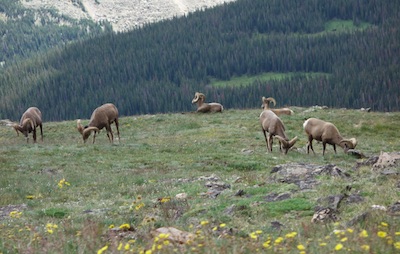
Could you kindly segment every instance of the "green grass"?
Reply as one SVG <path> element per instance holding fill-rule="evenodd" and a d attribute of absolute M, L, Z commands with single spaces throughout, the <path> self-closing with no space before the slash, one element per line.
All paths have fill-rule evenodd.
<path fill-rule="evenodd" d="M 298 136 L 297 149 L 285 155 L 279 153 L 276 143 L 272 154 L 266 152 L 266 145 L 258 123 L 259 109 L 227 110 L 221 114 L 197 114 L 193 113 L 126 116 L 120 119 L 121 140 L 110 145 L 103 129 L 94 143 L 83 144 L 74 121 L 44 122 L 44 141 L 29 145 L 9 127 L 0 125 L 0 253 L 94 253 L 108 245 L 107 253 L 123 253 L 125 246 L 134 253 L 158 247 L 160 253 L 184 252 L 217 253 L 251 253 L 258 251 L 270 253 L 299 253 L 297 245 L 304 245 L 307 253 L 333 253 L 340 243 L 352 253 L 364 253 L 363 248 L 368 245 L 372 253 L 395 253 L 394 243 L 400 242 L 398 218 L 379 212 L 350 228 L 344 227 L 345 223 L 375 205 L 389 206 L 398 200 L 399 193 L 397 185 L 400 180 L 398 175 L 385 176 L 366 167 L 354 171 L 354 166 L 359 160 L 345 154 L 339 146 L 337 155 L 329 145 L 325 157 L 322 156 L 322 145 L 314 142 L 315 156 L 305 154 L 306 137 L 301 127 L 305 117 L 317 117 L 335 123 L 344 137 L 357 137 L 358 149 L 368 156 L 377 155 L 382 151 L 400 151 L 398 140 L 400 113 L 363 112 L 356 110 L 331 109 L 323 110 L 293 107 L 294 116 L 281 116 L 290 137 Z M 334 164 L 352 175 L 349 179 L 333 179 L 327 176 L 318 178 L 322 182 L 312 191 L 300 191 L 297 185 L 272 181 L 271 169 L 277 165 L 286 163 Z M 319 198 L 339 194 L 348 184 L 363 197 L 365 202 L 342 206 L 339 224 L 316 225 L 310 222 Z M 196 236 L 192 241 L 182 244 L 160 244 L 151 232 L 165 225 L 192 233 Z M 206 184 L 209 177 L 214 177 L 231 186 L 215 198 L 208 197 Z M 265 197 L 272 193 L 291 193 L 290 199 L 266 203 Z M 125 223 L 130 224 L 131 230 L 111 230 L 112 224 L 116 228 Z M 285 226 L 281 230 L 274 230 L 270 224 L 277 220 Z M 183 201 L 174 197 L 184 192 L 189 197 Z M 359 235 L 365 229 L 369 235 L 366 239 Z M 243 196 L 234 196 L 240 190 L 245 191 Z M 385 232 L 388 236 L 378 237 L 380 231 Z M 335 234 L 333 229 L 344 230 Z M 254 151 L 247 154 L 242 149 Z M 120 243 L 124 248 L 118 250 Z"/>
<path fill-rule="evenodd" d="M 325 76 L 329 75 L 328 73 L 304 72 L 299 72 L 277 73 L 273 73 L 264 73 L 259 75 L 247 76 L 248 75 L 233 78 L 227 81 L 217 80 L 212 80 L 211 85 L 215 87 L 231 87 L 248 86 L 252 84 L 257 81 L 263 82 L 275 80 L 273 81 L 280 81 L 291 78 L 294 76 L 303 76 L 309 79 L 316 78 L 321 76 Z"/>
<path fill-rule="evenodd" d="M 356 24 L 351 20 L 340 20 L 336 19 L 330 21 L 325 24 L 325 32 L 348 32 L 358 30 L 363 30 L 372 26 L 372 25 L 366 22 L 360 22 Z"/>

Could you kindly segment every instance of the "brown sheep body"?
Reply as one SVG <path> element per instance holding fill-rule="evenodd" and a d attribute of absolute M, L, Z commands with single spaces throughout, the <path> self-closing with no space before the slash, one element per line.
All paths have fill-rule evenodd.
<path fill-rule="evenodd" d="M 223 106 L 219 103 L 214 102 L 212 103 L 205 103 L 205 99 L 206 99 L 205 95 L 202 93 L 196 92 L 194 97 L 192 101 L 192 104 L 196 103 L 197 105 L 197 112 L 203 113 L 216 112 L 222 112 L 223 110 Z"/>
<path fill-rule="evenodd" d="M 115 123 L 117 131 L 118 139 L 120 139 L 119 126 L 118 118 L 119 116 L 118 111 L 115 105 L 111 103 L 107 103 L 95 109 L 92 114 L 88 125 L 84 127 L 81 125 L 81 121 L 79 118 L 77 121 L 77 129 L 82 135 L 84 142 L 86 142 L 90 135 L 92 131 L 94 131 L 93 144 L 95 141 L 96 133 L 100 131 L 100 130 L 104 128 L 106 129 L 108 138 L 111 143 L 113 143 L 113 133 L 111 127 L 111 123 Z"/>
<path fill-rule="evenodd" d="M 346 153 L 348 149 L 353 149 L 357 146 L 357 142 L 355 138 L 348 139 L 344 139 L 335 125 L 329 122 L 324 121 L 316 118 L 308 118 L 303 124 L 304 131 L 305 131 L 308 138 L 307 153 L 309 153 L 310 147 L 314 154 L 315 154 L 312 144 L 313 140 L 321 141 L 323 145 L 323 155 L 325 154 L 326 144 L 332 145 L 336 154 L 336 145 L 337 145 L 343 148 Z"/>
<path fill-rule="evenodd" d="M 267 151 L 272 152 L 273 137 L 275 137 L 279 140 L 280 146 L 280 150 L 287 154 L 288 150 L 294 145 L 297 140 L 297 136 L 290 141 L 285 132 L 285 127 L 282 121 L 274 112 L 269 109 L 266 104 L 270 104 L 268 98 L 263 97 L 262 99 L 264 107 L 264 109 L 259 118 L 260 122 L 267 146 Z"/>
<path fill-rule="evenodd" d="M 36 143 L 36 141 L 37 137 L 36 132 L 38 126 L 40 129 L 41 137 L 41 141 L 43 141 L 43 131 L 42 114 L 40 110 L 36 107 L 29 107 L 23 114 L 20 120 L 20 124 L 14 124 L 13 127 L 17 133 L 18 136 L 20 131 L 26 138 L 29 143 L 29 139 L 28 134 L 32 132 L 33 134 L 33 142 Z"/>

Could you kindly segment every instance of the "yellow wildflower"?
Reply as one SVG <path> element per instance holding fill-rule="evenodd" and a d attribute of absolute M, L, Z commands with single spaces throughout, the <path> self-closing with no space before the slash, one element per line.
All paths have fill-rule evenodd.
<path fill-rule="evenodd" d="M 378 231 L 377 236 L 381 238 L 385 238 L 387 235 L 387 233 L 383 231 Z"/>
<path fill-rule="evenodd" d="M 366 230 L 362 230 L 359 235 L 360 237 L 364 238 L 368 237 L 368 234 Z"/>
<path fill-rule="evenodd" d="M 271 246 L 270 245 L 271 241 L 269 240 L 263 243 L 263 245 L 264 248 L 270 248 Z"/>
<path fill-rule="evenodd" d="M 395 232 L 396 237 L 397 236 L 400 236 L 400 232 Z"/>
<path fill-rule="evenodd" d="M 164 240 L 163 243 L 165 245 L 169 245 L 170 244 L 169 240 Z"/>
<path fill-rule="evenodd" d="M 209 221 L 205 220 L 206 221 L 201 221 L 200 225 L 201 224 L 203 226 L 207 225 L 208 223 L 209 225 Z"/>
<path fill-rule="evenodd" d="M 101 254 L 108 249 L 108 245 L 107 245 L 103 247 L 97 251 L 97 254 Z"/>
<path fill-rule="evenodd" d="M 400 242 L 395 242 L 394 245 L 395 248 L 400 250 Z"/>
<path fill-rule="evenodd" d="M 219 228 L 215 226 L 212 230 L 215 231 Z"/>
<path fill-rule="evenodd" d="M 222 228 L 226 226 L 226 224 L 225 223 L 221 223 L 219 226 Z"/>
<path fill-rule="evenodd" d="M 256 230 L 255 233 L 259 235 L 262 234 L 263 231 L 261 230 Z"/>
<path fill-rule="evenodd" d="M 141 203 L 135 206 L 135 210 L 139 210 L 146 205 L 143 204 L 145 203 Z"/>
<path fill-rule="evenodd" d="M 160 202 L 163 203 L 169 202 L 171 199 L 170 197 L 163 197 Z"/>
<path fill-rule="evenodd" d="M 380 225 L 384 227 L 388 227 L 388 224 L 385 222 L 381 222 L 381 224 Z"/>
<path fill-rule="evenodd" d="M 335 250 L 338 251 L 342 249 L 343 247 L 344 246 L 340 243 L 335 246 Z"/>
<path fill-rule="evenodd" d="M 249 234 L 250 238 L 255 239 L 257 239 L 258 238 L 255 232 L 253 232 Z"/>
<path fill-rule="evenodd" d="M 274 241 L 275 245 L 279 245 L 284 239 L 282 237 L 278 237 L 275 241 L 275 243 Z"/>
<path fill-rule="evenodd" d="M 118 251 L 121 251 L 122 249 L 123 244 L 124 243 L 120 242 L 117 248 Z"/>
<path fill-rule="evenodd" d="M 287 238 L 294 238 L 297 234 L 297 232 L 292 232 L 287 234 L 284 236 Z"/>
<path fill-rule="evenodd" d="M 353 233 L 355 231 L 353 229 L 349 228 L 347 230 L 348 233 Z"/>
<path fill-rule="evenodd" d="M 299 244 L 298 246 L 297 244 L 297 249 L 300 251 L 304 251 L 305 250 L 305 246 L 301 244 Z"/>
<path fill-rule="evenodd" d="M 326 246 L 328 244 L 324 242 L 323 242 L 318 245 L 322 246 Z"/>
<path fill-rule="evenodd" d="M 388 244 L 391 245 L 393 244 L 393 238 L 391 236 L 387 236 L 386 239 Z"/>
<path fill-rule="evenodd" d="M 124 247 L 124 248 L 127 252 L 130 248 L 130 244 L 128 243 L 126 243 Z"/>
<path fill-rule="evenodd" d="M 115 227 L 114 224 L 111 224 L 111 226 L 110 224 L 108 228 L 111 229 Z"/>
<path fill-rule="evenodd" d="M 344 242 L 348 240 L 348 238 L 346 237 L 343 238 L 339 241 Z"/>
<path fill-rule="evenodd" d="M 126 229 L 130 229 L 130 225 L 126 223 L 121 225 L 120 224 L 119 229 L 125 230 Z"/>
<path fill-rule="evenodd" d="M 22 214 L 22 212 L 16 211 L 11 211 L 9 214 L 10 217 L 13 218 L 20 218 Z"/>
<path fill-rule="evenodd" d="M 165 239 L 169 237 L 170 235 L 171 234 L 160 233 L 159 236 L 160 239 Z"/>
<path fill-rule="evenodd" d="M 365 251 L 369 251 L 370 250 L 370 246 L 368 245 L 363 245 L 362 244 L 361 249 Z"/>

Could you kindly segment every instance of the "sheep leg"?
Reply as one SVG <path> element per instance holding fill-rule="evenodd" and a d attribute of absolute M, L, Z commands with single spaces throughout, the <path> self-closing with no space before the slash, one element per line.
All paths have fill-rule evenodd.
<path fill-rule="evenodd" d="M 269 150 L 268 143 L 268 139 L 266 133 L 266 132 L 263 128 L 262 130 L 265 138 L 267 149 L 268 152 Z"/>
<path fill-rule="evenodd" d="M 323 144 L 323 156 L 325 154 L 326 146 L 326 142 L 321 143 Z"/>
<path fill-rule="evenodd" d="M 269 150 L 272 154 L 273 137 L 272 135 L 271 135 L 268 136 L 269 142 Z"/>
<path fill-rule="evenodd" d="M 314 154 L 315 154 L 312 144 L 313 139 L 310 135 L 309 138 L 307 146 L 307 154 L 309 154 L 309 153 L 310 147 L 313 153 Z"/>
<path fill-rule="evenodd" d="M 336 147 L 335 143 L 334 145 L 333 143 L 333 147 L 335 154 L 337 154 Z"/>
<path fill-rule="evenodd" d="M 98 131 L 94 131 L 93 140 L 93 145 L 95 143 L 95 139 L 97 132 Z"/>
<path fill-rule="evenodd" d="M 117 134 L 119 142 L 120 142 L 120 138 L 119 125 L 118 119 L 115 119 L 115 123 L 117 131 Z"/>
<path fill-rule="evenodd" d="M 39 127 L 40 127 L 41 137 L 41 141 L 43 141 L 43 135 L 42 124 L 40 124 Z"/>
<path fill-rule="evenodd" d="M 33 142 L 36 143 L 36 137 L 37 139 L 36 134 L 36 128 L 34 128 L 32 132 L 33 132 Z"/>
<path fill-rule="evenodd" d="M 110 143 L 113 143 L 113 135 L 112 130 L 110 125 L 109 124 L 106 128 L 107 132 L 107 135 L 109 139 Z"/>

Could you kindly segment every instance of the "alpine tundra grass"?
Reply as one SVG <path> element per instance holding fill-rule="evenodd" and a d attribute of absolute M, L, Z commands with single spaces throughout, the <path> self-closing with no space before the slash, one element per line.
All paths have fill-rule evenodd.
<path fill-rule="evenodd" d="M 335 155 L 330 145 L 322 157 L 322 145 L 314 144 L 316 155 L 306 154 L 307 139 L 302 127 L 305 118 L 314 117 L 335 123 L 342 135 L 356 137 L 358 141 L 357 149 L 367 156 L 378 155 L 382 152 L 400 151 L 400 113 L 363 112 L 358 110 L 305 108 L 293 107 L 295 115 L 282 116 L 288 136 L 299 137 L 294 150 L 285 155 L 276 150 L 270 154 L 266 152 L 264 139 L 258 119 L 261 109 L 236 110 L 228 109 L 221 114 L 206 114 L 186 113 L 126 116 L 120 116 L 121 140 L 111 145 L 103 130 L 98 136 L 95 144 L 84 144 L 76 126 L 76 121 L 43 122 L 45 141 L 30 145 L 9 126 L 0 126 L 0 253 L 193 253 L 318 253 L 348 252 L 353 253 L 397 253 L 400 249 L 400 228 L 399 217 L 389 215 L 379 210 L 349 226 L 347 222 L 371 209 L 372 205 L 389 206 L 399 200 L 400 190 L 399 168 L 396 174 L 380 174 L 366 165 L 354 170 L 356 163 L 362 161 L 339 150 Z M 275 166 L 289 163 L 299 163 L 323 165 L 333 164 L 349 174 L 349 178 L 319 176 L 320 184 L 308 191 L 300 191 L 296 184 L 269 181 Z M 318 199 L 341 193 L 349 185 L 363 197 L 363 202 L 341 205 L 339 221 L 323 224 L 310 223 Z M 191 235 L 190 240 L 179 242 L 171 240 L 168 234 L 154 233 L 159 227 L 173 227 Z M 212 196 L 205 184 L 215 178 L 229 187 L 218 195 Z M 291 193 L 291 198 L 267 203 L 265 198 L 272 193 Z M 275 225 L 284 225 L 276 229 Z"/>

